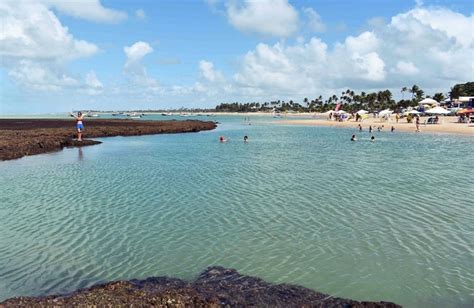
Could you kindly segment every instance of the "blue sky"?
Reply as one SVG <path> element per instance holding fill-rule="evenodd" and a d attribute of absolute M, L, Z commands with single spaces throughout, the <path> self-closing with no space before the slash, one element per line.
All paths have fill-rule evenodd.
<path fill-rule="evenodd" d="M 358 91 L 392 90 L 396 98 L 400 97 L 399 88 L 417 83 L 428 94 L 445 93 L 457 82 L 473 81 L 473 7 L 470 1 L 353 1 L 345 0 L 299 1 L 276 0 L 242 1 L 209 0 L 197 1 L 112 1 L 85 0 L 81 1 L 38 0 L 14 1 L 7 0 L 0 4 L 2 27 L 0 31 L 0 114 L 58 112 L 74 109 L 96 109 L 107 110 L 149 108 L 212 107 L 221 102 L 234 101 L 268 101 L 274 99 L 292 99 L 298 101 L 306 97 L 328 96 L 348 88 Z"/>

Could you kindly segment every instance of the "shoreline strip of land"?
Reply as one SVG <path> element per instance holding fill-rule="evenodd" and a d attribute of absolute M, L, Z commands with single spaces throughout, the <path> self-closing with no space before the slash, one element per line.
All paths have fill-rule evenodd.
<path fill-rule="evenodd" d="M 171 120 L 165 121 L 145 121 L 105 119 L 92 119 L 85 121 L 84 140 L 80 141 L 75 140 L 76 136 L 75 124 L 74 120 L 58 119 L 0 119 L 0 161 L 16 159 L 24 156 L 40 154 L 49 152 L 58 151 L 65 147 L 76 146 L 84 146 L 97 144 L 102 142 L 89 139 L 92 138 L 122 136 L 132 136 L 158 134 L 181 133 L 196 132 L 215 129 L 217 124 L 211 121 L 186 120 L 182 121 Z"/>

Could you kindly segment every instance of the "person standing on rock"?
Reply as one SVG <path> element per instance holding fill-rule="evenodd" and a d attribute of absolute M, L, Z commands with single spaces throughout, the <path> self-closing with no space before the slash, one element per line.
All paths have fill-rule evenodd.
<path fill-rule="evenodd" d="M 76 117 L 75 115 L 71 113 L 71 117 L 72 115 L 76 120 L 77 138 L 78 141 L 82 141 L 82 132 L 84 129 L 83 121 L 83 117 L 82 112 L 78 112 Z"/>

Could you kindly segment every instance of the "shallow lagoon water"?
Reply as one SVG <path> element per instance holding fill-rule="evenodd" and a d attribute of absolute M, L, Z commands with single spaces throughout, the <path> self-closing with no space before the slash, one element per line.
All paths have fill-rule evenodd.
<path fill-rule="evenodd" d="M 469 166 L 473 159 L 474 138 L 382 132 L 374 133 L 377 142 L 371 143 L 367 132 L 360 134 L 358 143 L 349 142 L 352 129 L 278 125 L 270 118 L 252 118 L 252 125 L 247 125 L 241 117 L 215 117 L 206 119 L 221 121 L 217 130 L 201 133 L 106 138 L 101 145 L 29 157 L 0 163 L 0 300 L 14 296 L 68 292 L 104 281 L 167 275 L 190 280 L 209 265 L 222 265 L 278 283 L 295 283 L 336 296 L 360 300 L 393 301 L 409 307 L 422 306 L 458 307 L 473 305 L 474 267 L 473 229 L 474 221 L 474 174 Z M 220 135 L 228 136 L 229 142 L 222 144 L 217 141 Z M 245 134 L 251 139 L 247 145 L 241 142 Z"/>

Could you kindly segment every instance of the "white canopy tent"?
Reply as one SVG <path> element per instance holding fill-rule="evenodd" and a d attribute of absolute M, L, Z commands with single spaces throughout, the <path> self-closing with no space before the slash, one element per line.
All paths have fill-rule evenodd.
<path fill-rule="evenodd" d="M 412 110 L 406 113 L 408 114 L 412 114 L 412 115 L 414 114 L 417 115 L 422 113 L 416 110 Z"/>
<path fill-rule="evenodd" d="M 429 98 L 424 98 L 426 99 L 421 100 L 419 103 L 420 106 L 425 105 L 439 105 L 439 102 L 433 99 Z"/>
<path fill-rule="evenodd" d="M 360 110 L 356 112 L 356 113 L 360 115 L 366 114 L 370 113 L 369 112 L 363 109 Z"/>
<path fill-rule="evenodd" d="M 340 110 L 333 113 L 337 114 L 346 114 L 347 112 L 343 110 Z"/>
<path fill-rule="evenodd" d="M 441 107 L 435 107 L 431 109 L 424 111 L 428 114 L 434 114 L 445 115 L 450 113 L 451 112 Z"/>
<path fill-rule="evenodd" d="M 389 116 L 394 112 L 388 109 L 386 109 L 381 111 L 380 111 L 378 115 L 380 116 L 378 117 L 384 117 Z"/>

